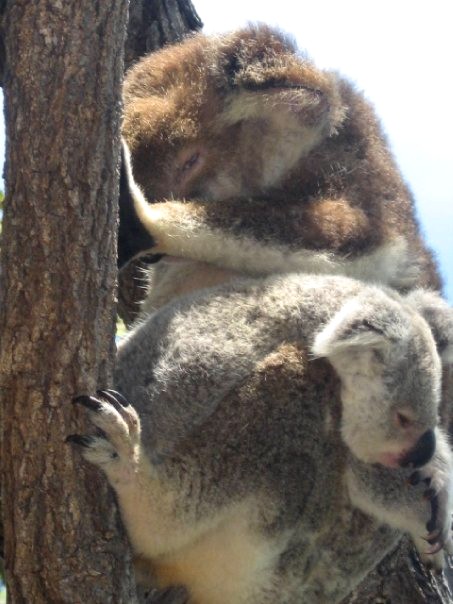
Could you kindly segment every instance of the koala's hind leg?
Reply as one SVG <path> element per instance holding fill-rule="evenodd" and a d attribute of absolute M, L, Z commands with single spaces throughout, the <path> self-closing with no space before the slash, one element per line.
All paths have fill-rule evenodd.
<path fill-rule="evenodd" d="M 74 399 L 75 403 L 84 407 L 88 410 L 91 422 L 97 427 L 96 433 L 89 435 L 70 435 L 66 440 L 82 447 L 84 458 L 101 468 L 106 474 L 110 483 L 116 491 L 121 512 L 134 552 L 147 558 L 152 558 L 183 546 L 194 538 L 201 529 L 178 513 L 176 504 L 181 495 L 166 474 L 164 462 L 156 468 L 144 451 L 141 441 L 141 429 L 139 417 L 132 405 L 120 394 L 111 390 L 98 391 L 97 396 L 81 396 Z"/>

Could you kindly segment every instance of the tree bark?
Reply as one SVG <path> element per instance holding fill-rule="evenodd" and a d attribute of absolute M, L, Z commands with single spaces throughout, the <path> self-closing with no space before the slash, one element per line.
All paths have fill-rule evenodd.
<path fill-rule="evenodd" d="M 130 566 L 130 558 L 111 493 L 100 473 L 86 465 L 64 440 L 69 433 L 80 431 L 80 422 L 70 402 L 75 395 L 90 392 L 109 383 L 114 353 L 115 314 L 114 309 L 116 227 L 117 213 L 120 100 L 128 0 L 33 0 L 8 0 L 4 14 L 6 63 L 4 82 L 7 130 L 6 204 L 3 224 L 0 323 L 1 334 L 0 367 L 3 436 L 1 452 L 6 553 L 5 560 L 9 602 L 25 604 L 135 602 L 135 591 Z"/>
<path fill-rule="evenodd" d="M 193 5 L 191 0 L 133 0 L 130 5 L 128 32 L 125 49 L 125 64 L 126 70 L 141 57 L 150 52 L 158 49 L 167 44 L 178 42 L 190 33 L 201 29 L 203 25 Z"/>
<path fill-rule="evenodd" d="M 114 270 L 112 264 L 116 190 L 115 163 L 118 156 L 118 95 L 124 0 L 113 8 L 101 0 L 72 2 L 12 0 L 7 4 L 5 45 L 7 58 L 6 99 L 8 118 L 7 188 L 9 200 L 5 214 L 0 314 L 1 344 L 0 359 L 4 436 L 2 448 L 9 593 L 11 602 L 133 602 L 134 596 L 127 547 L 117 533 L 118 519 L 105 483 L 97 472 L 84 465 L 63 442 L 68 432 L 79 431 L 68 402 L 75 393 L 87 392 L 108 383 L 112 353 Z M 350 604 L 417 603 L 445 604 L 453 601 L 445 581 L 424 572 L 406 541 L 388 557 L 346 601 Z M 202 27 L 190 0 L 132 0 L 125 61 L 128 67 L 141 56 Z M 143 295 L 137 264 L 121 276 L 120 297 L 123 317 L 129 325 L 139 310 L 137 303 Z M 177 598 L 166 597 L 165 602 L 176 602 Z M 449 418 L 451 406 L 442 415 Z M 0 47 L 0 68 L 4 55 Z"/>

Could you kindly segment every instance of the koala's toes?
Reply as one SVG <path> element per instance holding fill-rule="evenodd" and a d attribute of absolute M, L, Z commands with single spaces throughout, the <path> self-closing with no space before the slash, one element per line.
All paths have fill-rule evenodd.
<path fill-rule="evenodd" d="M 100 466 L 105 466 L 118 458 L 118 454 L 112 444 L 107 440 L 101 436 L 91 435 L 83 435 L 73 434 L 66 437 L 66 442 L 76 445 L 82 448 L 82 454 L 85 459 L 94 464 Z"/>
<path fill-rule="evenodd" d="M 81 405 L 85 407 L 91 411 L 96 412 L 100 411 L 102 408 L 102 402 L 93 396 L 85 395 L 81 395 L 72 399 L 72 403 Z"/>
<path fill-rule="evenodd" d="M 76 397 L 73 401 L 74 404 L 82 406 L 88 410 L 90 420 L 108 441 L 112 444 L 114 449 L 123 457 L 127 457 L 133 454 L 134 449 L 139 442 L 140 434 L 140 424 L 138 415 L 135 410 L 122 395 L 112 390 L 98 390 L 95 397 L 86 395 Z"/>
<path fill-rule="evenodd" d="M 420 553 L 425 565 L 430 565 L 435 569 L 441 571 L 445 566 L 445 555 L 451 555 L 453 548 L 450 513 L 447 505 L 444 505 L 443 498 L 444 493 L 431 493 L 432 489 L 428 489 L 428 493 L 425 492 L 425 498 L 429 501 L 431 514 L 426 526 L 429 535 L 424 539 L 428 546 Z"/>
<path fill-rule="evenodd" d="M 104 390 L 98 390 L 97 393 L 99 396 L 103 397 L 116 407 L 119 409 L 122 408 L 126 408 L 130 406 L 130 402 L 119 392 L 111 389 L 106 389 Z"/>
<path fill-rule="evenodd" d="M 105 390 L 98 390 L 96 394 L 100 400 L 112 406 L 120 416 L 126 424 L 132 437 L 138 434 L 139 428 L 139 418 L 137 413 L 133 407 L 125 397 L 120 393 L 111 389 L 107 389 Z"/>
<path fill-rule="evenodd" d="M 430 518 L 426 524 L 426 529 L 430 534 L 437 530 L 441 531 L 441 527 L 438 527 L 439 513 L 439 499 L 437 494 L 432 492 L 432 489 L 428 489 L 428 491 L 425 491 L 424 496 L 430 503 L 431 514 Z"/>

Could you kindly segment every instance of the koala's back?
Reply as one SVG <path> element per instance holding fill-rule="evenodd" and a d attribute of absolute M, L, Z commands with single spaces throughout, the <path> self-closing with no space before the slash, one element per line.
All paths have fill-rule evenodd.
<path fill-rule="evenodd" d="M 176 515 L 185 517 L 188 490 L 198 518 L 215 518 L 214 526 L 191 544 L 151 562 L 152 574 L 160 587 L 183 584 L 190 590 L 194 602 L 209 604 L 275 603 L 298 604 L 302 601 L 318 604 L 338 602 L 352 590 L 397 540 L 396 532 L 381 526 L 350 506 L 343 484 L 343 469 L 347 455 L 339 436 L 338 379 L 326 361 L 310 361 L 300 343 L 285 343 L 265 357 L 251 374 L 230 390 L 211 415 L 175 445 L 164 464 L 166 476 L 175 480 L 181 503 Z M 182 466 L 190 473 L 190 488 L 181 472 Z M 317 396 L 324 402 L 319 406 Z"/>
<path fill-rule="evenodd" d="M 339 602 L 396 540 L 394 531 L 379 529 L 375 523 L 350 507 L 344 485 L 346 451 L 340 437 L 339 381 L 331 366 L 324 360 L 311 360 L 308 353 L 314 329 L 335 312 L 342 298 L 360 290 L 360 284 L 342 278 L 324 279 L 324 289 L 316 277 L 288 277 L 265 280 L 248 280 L 183 299 L 150 317 L 121 348 L 115 386 L 133 401 L 142 419 L 143 443 L 151 460 L 159 466 L 178 494 L 177 515 L 188 520 L 214 518 L 213 526 L 197 539 L 173 553 L 152 561 L 153 573 L 161 585 L 186 584 L 196 602 L 223 604 L 248 602 L 297 604 L 302 596 L 310 603 Z M 301 312 L 306 318 L 305 328 L 299 329 Z M 302 305 L 297 301 L 302 289 L 306 293 Z"/>

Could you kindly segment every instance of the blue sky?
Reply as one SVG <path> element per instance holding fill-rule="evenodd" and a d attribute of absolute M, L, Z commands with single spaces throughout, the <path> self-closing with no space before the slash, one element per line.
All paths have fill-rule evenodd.
<path fill-rule="evenodd" d="M 445 292 L 453 304 L 453 187 L 449 181 L 453 171 L 453 118 L 453 80 L 452 76 L 453 38 L 451 31 L 453 20 L 453 2 L 446 0 L 421 1 L 417 0 L 383 0 L 372 2 L 357 0 L 320 0 L 304 3 L 293 0 L 280 0 L 271 3 L 255 0 L 230 0 L 223 2 L 208 0 L 193 0 L 208 33 L 233 29 L 251 21 L 262 21 L 280 27 L 295 37 L 301 49 L 306 50 L 319 66 L 337 70 L 352 80 L 375 105 L 405 178 L 415 195 L 418 213 L 427 241 L 437 254 L 446 285 Z M 3 157 L 4 133 L 0 126 L 0 161 Z"/>
<path fill-rule="evenodd" d="M 360 0 L 317 0 L 310 2 L 283 0 L 268 3 L 256 0 L 230 0 L 223 2 L 208 0 L 193 0 L 207 33 L 218 32 L 236 28 L 250 21 L 261 21 L 277 26 L 295 36 L 300 48 L 307 51 L 319 66 L 339 71 L 353 81 L 375 105 L 403 174 L 416 199 L 418 213 L 426 239 L 437 254 L 446 285 L 445 292 L 453 304 L 453 188 L 450 179 L 453 174 L 453 81 L 452 74 L 453 46 L 453 2 L 449 0 L 414 1 L 406 0 L 382 0 L 373 2 Z"/>

